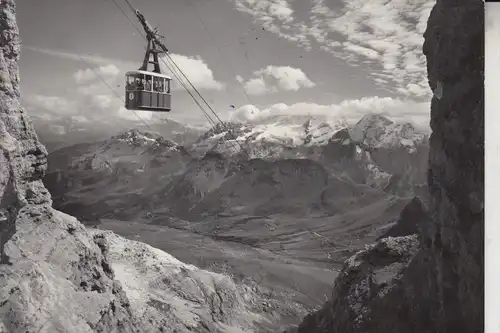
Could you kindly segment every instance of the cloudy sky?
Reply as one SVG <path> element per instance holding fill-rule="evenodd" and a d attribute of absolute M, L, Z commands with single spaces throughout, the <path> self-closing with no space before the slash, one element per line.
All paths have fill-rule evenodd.
<path fill-rule="evenodd" d="M 426 125 L 428 121 L 430 93 L 427 83 L 425 61 L 421 50 L 426 22 L 434 1 L 423 0 L 172 0 L 131 0 L 153 26 L 158 26 L 174 60 L 222 118 L 261 112 L 281 112 L 285 114 L 326 114 L 332 117 L 355 118 L 366 112 L 383 112 L 398 121 L 405 120 Z M 45 116 L 69 115 L 91 117 L 132 117 L 122 106 L 124 72 L 140 67 L 146 43 L 131 23 L 141 26 L 124 0 L 21 0 L 17 2 L 18 19 L 23 45 L 20 65 L 23 100 L 30 113 Z M 173 94 L 173 110 L 167 115 L 174 119 L 189 122 L 204 121 L 202 113 L 178 83 Z M 149 118 L 148 113 L 140 113 L 141 117 Z"/>

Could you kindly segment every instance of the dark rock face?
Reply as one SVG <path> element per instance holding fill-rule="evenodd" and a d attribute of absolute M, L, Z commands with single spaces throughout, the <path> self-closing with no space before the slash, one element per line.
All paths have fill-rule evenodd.
<path fill-rule="evenodd" d="M 343 332 L 347 333 L 364 332 L 407 332 L 399 329 L 392 330 L 386 318 L 390 308 L 392 320 L 404 319 L 399 316 L 408 317 L 404 307 L 400 310 L 396 310 L 397 306 L 390 306 L 392 301 L 396 303 L 405 296 L 405 291 L 398 287 L 405 282 L 403 272 L 408 271 L 408 266 L 417 252 L 419 243 L 417 235 L 410 235 L 396 238 L 390 237 L 383 239 L 376 244 L 369 246 L 346 261 L 341 273 L 336 279 L 334 287 L 334 294 L 331 300 L 325 304 L 322 310 L 306 317 L 299 327 L 299 332 Z"/>
<path fill-rule="evenodd" d="M 414 197 L 410 202 L 402 211 L 400 215 L 399 219 L 395 225 L 388 230 L 383 235 L 378 238 L 381 239 L 388 237 L 393 237 L 413 235 L 418 233 L 418 226 L 428 221 L 428 216 L 426 211 L 421 201 L 418 197 Z"/>
<path fill-rule="evenodd" d="M 301 333 L 333 332 L 382 332 L 386 333 L 407 332 L 483 332 L 484 308 L 484 251 L 483 247 L 484 231 L 484 162 L 483 158 L 484 150 L 484 3 L 479 0 L 438 0 L 429 17 L 423 50 L 427 58 L 430 89 L 442 88 L 442 93 L 436 93 L 431 105 L 431 125 L 433 132 L 430 138 L 428 181 L 430 199 L 424 199 L 430 211 L 424 212 L 423 204 L 411 203 L 406 209 L 417 213 L 419 235 L 400 236 L 400 232 L 409 233 L 401 226 L 391 229 L 398 237 L 383 238 L 347 261 L 343 270 L 336 281 L 331 299 L 321 310 L 306 317 L 297 330 Z"/>
<path fill-rule="evenodd" d="M 435 323 L 437 331 L 481 332 L 484 318 L 484 250 L 483 246 L 484 234 L 484 29 L 484 3 L 478 0 L 452 1 L 438 1 L 431 14 L 425 36 L 424 52 L 427 58 L 429 83 L 433 89 L 440 81 L 443 87 L 442 99 L 433 98 L 431 108 L 431 129 L 428 181 L 431 198 L 431 210 L 434 222 L 431 229 L 425 235 L 432 243 L 431 247 L 437 275 L 431 276 L 438 290 L 439 315 Z"/>

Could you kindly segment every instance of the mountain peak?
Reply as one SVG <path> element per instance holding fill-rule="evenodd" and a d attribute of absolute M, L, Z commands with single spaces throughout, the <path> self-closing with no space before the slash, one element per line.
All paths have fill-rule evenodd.
<path fill-rule="evenodd" d="M 137 129 L 130 129 L 130 130 L 120 133 L 112 137 L 111 136 L 111 140 L 122 142 L 133 143 L 140 141 L 152 141 L 150 142 L 156 141 L 156 140 L 159 136 L 159 135 L 148 132 L 144 132 Z"/>
<path fill-rule="evenodd" d="M 364 145 L 372 148 L 405 146 L 410 148 L 414 147 L 423 140 L 424 135 L 415 131 L 414 127 L 409 123 L 398 124 L 379 114 L 369 114 L 362 117 L 363 118 L 350 128 L 349 133 L 352 140 Z"/>
<path fill-rule="evenodd" d="M 155 153 L 170 151 L 186 151 L 181 146 L 172 140 L 164 138 L 164 137 L 156 133 L 152 133 L 147 131 L 141 131 L 137 129 L 132 129 L 114 136 L 107 140 L 102 147 L 103 151 L 119 149 L 118 147 L 123 147 L 124 144 L 132 149 L 143 148 L 150 152 Z"/>
<path fill-rule="evenodd" d="M 388 126 L 392 124 L 394 124 L 394 122 L 383 116 L 379 114 L 377 114 L 372 113 L 364 116 L 357 122 L 355 126 L 373 127 L 374 126 Z"/>
<path fill-rule="evenodd" d="M 230 122 L 224 121 L 216 124 L 201 136 L 197 141 L 198 142 L 217 136 L 224 134 L 223 136 L 227 139 L 232 139 L 239 136 L 239 132 L 244 128 L 243 124 L 236 122 Z"/>

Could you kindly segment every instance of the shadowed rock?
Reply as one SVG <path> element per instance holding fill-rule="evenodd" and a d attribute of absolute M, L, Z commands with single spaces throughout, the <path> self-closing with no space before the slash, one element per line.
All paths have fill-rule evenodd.
<path fill-rule="evenodd" d="M 236 284 L 227 276 L 206 271 L 182 263 L 166 253 L 141 243 L 128 241 L 109 232 L 87 230 L 73 217 L 53 209 L 50 195 L 42 183 L 47 164 L 45 147 L 39 143 L 30 120 L 19 103 L 19 75 L 18 66 L 20 43 L 14 0 L 1 0 L 0 5 L 0 244 L 1 255 L 0 270 L 0 333 L 87 333 L 198 332 L 253 332 L 255 323 L 266 325 L 267 331 L 274 331 L 259 306 L 268 299 L 257 297 L 256 292 Z M 161 158 L 167 158 L 173 146 L 170 142 L 153 140 Z M 108 169 L 97 157 L 85 163 L 89 168 Z M 123 138 L 137 144 L 137 136 L 135 132 Z"/>
<path fill-rule="evenodd" d="M 423 50 L 427 58 L 429 84 L 432 90 L 440 90 L 431 101 L 431 125 L 433 132 L 430 138 L 428 181 L 429 193 L 429 218 L 420 218 L 418 235 L 384 238 L 348 260 L 336 281 L 331 299 L 319 311 L 307 316 L 296 331 L 302 333 L 368 333 L 466 332 L 475 333 L 483 332 L 484 310 L 484 254 L 483 250 L 484 230 L 484 163 L 483 159 L 484 149 L 484 3 L 479 0 L 456 1 L 450 0 L 438 0 L 429 17 Z M 387 235 L 412 232 L 402 224 L 389 231 Z M 415 220 L 422 213 L 415 202 L 406 208 L 416 213 Z"/>
<path fill-rule="evenodd" d="M 414 197 L 410 202 L 402 211 L 398 220 L 395 225 L 385 232 L 379 239 L 390 237 L 406 236 L 416 234 L 418 233 L 418 226 L 428 222 L 429 217 L 422 203 L 418 197 Z"/>

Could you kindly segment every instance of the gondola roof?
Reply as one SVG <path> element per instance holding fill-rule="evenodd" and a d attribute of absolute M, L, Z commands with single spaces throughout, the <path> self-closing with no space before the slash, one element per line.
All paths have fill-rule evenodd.
<path fill-rule="evenodd" d="M 125 73 L 126 76 L 128 76 L 140 74 L 147 75 L 164 78 L 169 80 L 173 80 L 172 79 L 170 76 L 153 72 L 146 71 L 140 70 L 133 70 Z"/>

